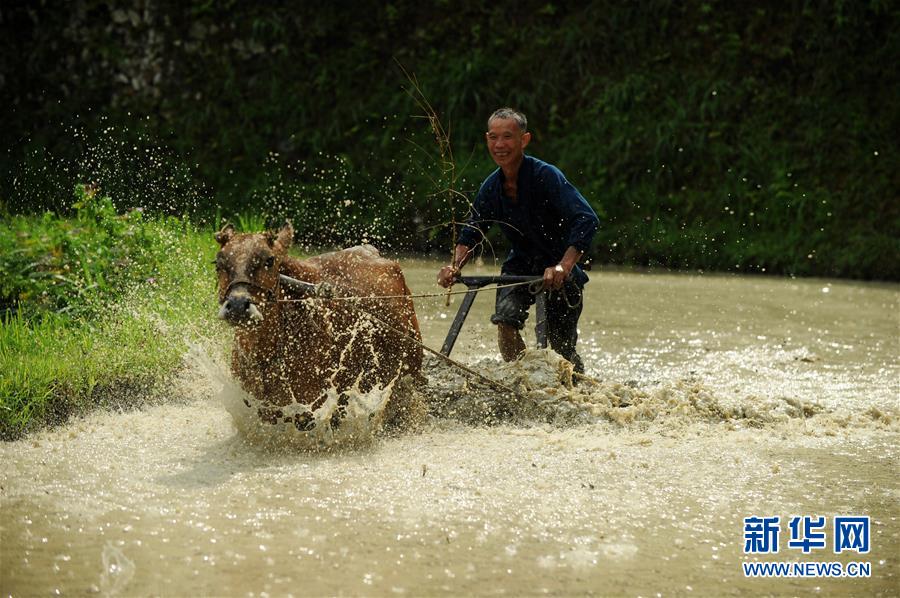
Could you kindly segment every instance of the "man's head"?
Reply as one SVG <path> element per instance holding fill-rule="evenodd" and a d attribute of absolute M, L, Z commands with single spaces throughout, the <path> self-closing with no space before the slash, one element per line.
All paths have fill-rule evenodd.
<path fill-rule="evenodd" d="M 521 161 L 524 155 L 524 149 L 530 141 L 531 135 L 527 130 L 527 120 L 525 115 L 511 108 L 502 108 L 495 111 L 488 119 L 488 130 L 486 134 L 487 145 L 492 158 L 501 168 L 517 166 Z"/>

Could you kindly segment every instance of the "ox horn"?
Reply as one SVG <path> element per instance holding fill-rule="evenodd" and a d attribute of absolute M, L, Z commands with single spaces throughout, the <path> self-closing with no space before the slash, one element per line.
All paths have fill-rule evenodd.
<path fill-rule="evenodd" d="M 320 293 L 320 285 L 298 280 L 294 278 L 281 274 L 279 276 L 281 284 L 291 291 L 299 294 L 304 297 L 307 297 L 320 295 L 324 296 L 328 293 L 332 293 L 329 287 L 326 293 Z"/>
<path fill-rule="evenodd" d="M 235 232 L 234 226 L 228 222 L 220 231 L 215 234 L 215 238 L 218 243 L 222 246 L 226 245 L 234 236 Z"/>

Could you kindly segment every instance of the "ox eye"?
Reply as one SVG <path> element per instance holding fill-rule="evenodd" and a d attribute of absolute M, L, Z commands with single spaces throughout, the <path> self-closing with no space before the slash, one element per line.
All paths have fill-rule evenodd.
<path fill-rule="evenodd" d="M 271 268 L 274 266 L 274 262 L 275 260 L 274 256 L 270 256 L 266 259 L 265 263 L 265 267 L 267 268 Z"/>

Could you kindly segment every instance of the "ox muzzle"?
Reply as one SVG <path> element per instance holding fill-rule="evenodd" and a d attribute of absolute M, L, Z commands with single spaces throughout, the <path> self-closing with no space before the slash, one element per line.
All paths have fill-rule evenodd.
<path fill-rule="evenodd" d="M 236 280 L 229 284 L 218 313 L 218 317 L 234 325 L 250 325 L 262 322 L 264 317 L 262 312 L 254 300 L 250 291 L 251 287 L 256 287 L 265 293 L 269 300 L 275 301 L 278 294 L 276 289 L 268 289 L 244 280 Z M 329 297 L 334 293 L 327 283 L 317 285 L 289 277 L 285 275 L 279 275 L 279 284 L 292 294 L 301 297 L 321 296 Z"/>
<path fill-rule="evenodd" d="M 230 286 L 220 306 L 218 317 L 233 325 L 250 325 L 262 322 L 264 318 L 263 314 L 254 300 L 250 292 L 250 286 L 245 283 L 238 283 Z"/>

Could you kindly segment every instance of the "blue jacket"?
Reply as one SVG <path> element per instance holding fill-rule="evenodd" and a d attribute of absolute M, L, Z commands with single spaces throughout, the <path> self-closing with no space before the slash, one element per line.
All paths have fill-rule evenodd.
<path fill-rule="evenodd" d="M 497 223 L 511 243 L 511 250 L 502 268 L 503 273 L 527 275 L 541 275 L 545 269 L 558 263 L 569 246 L 587 252 L 599 225 L 599 219 L 586 200 L 555 166 L 526 155 L 519 170 L 517 180 L 517 197 L 515 201 L 503 196 L 504 175 L 500 167 L 487 177 L 481 186 L 474 202 L 471 215 L 459 234 L 458 243 L 471 247 L 479 243 L 492 224 Z M 589 279 L 582 269 L 576 265 L 572 273 L 574 280 L 582 286 Z"/>

